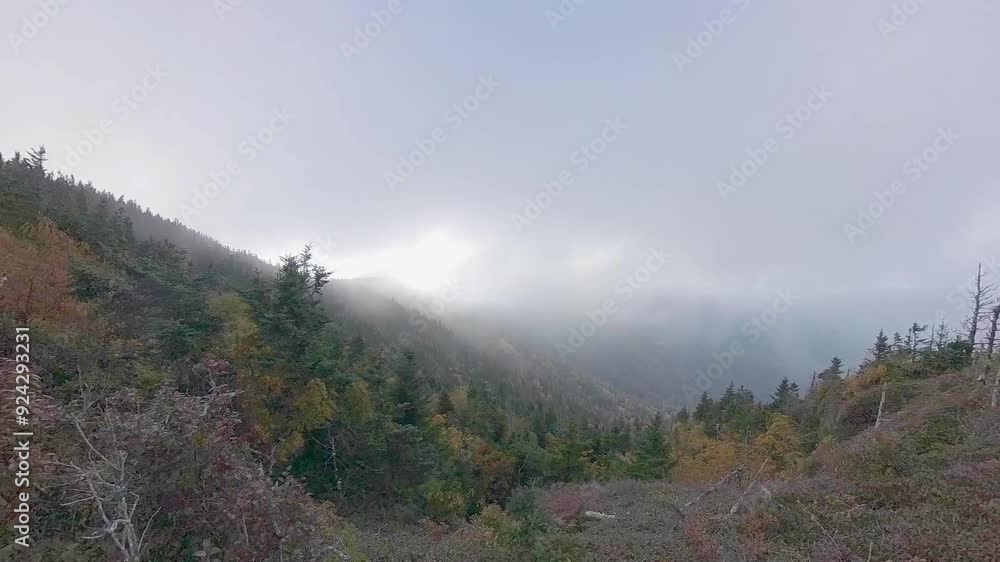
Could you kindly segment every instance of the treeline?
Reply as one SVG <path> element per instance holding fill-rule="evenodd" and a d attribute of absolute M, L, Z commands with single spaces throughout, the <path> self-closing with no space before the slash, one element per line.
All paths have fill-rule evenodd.
<path fill-rule="evenodd" d="M 992 286 L 984 283 L 981 268 L 969 299 L 973 307 L 962 331 L 951 330 L 943 323 L 933 327 L 914 322 L 905 333 L 895 332 L 891 338 L 880 330 L 861 365 L 846 372 L 841 358 L 833 357 L 828 367 L 813 373 L 807 390 L 785 377 L 766 399 L 759 399 L 748 389 L 730 384 L 717 400 L 704 392 L 693 411 L 684 408 L 674 418 L 672 443 L 677 465 L 674 477 L 690 483 L 707 483 L 724 475 L 738 465 L 761 463 L 771 475 L 801 468 L 801 463 L 822 444 L 843 441 L 879 424 L 883 419 L 920 393 L 920 381 L 948 373 L 961 372 L 974 365 L 977 378 L 969 384 L 1000 384 L 994 368 L 996 301 L 986 297 Z M 985 318 L 989 323 L 985 340 L 979 325 Z M 990 315 L 980 314 L 989 305 Z"/>

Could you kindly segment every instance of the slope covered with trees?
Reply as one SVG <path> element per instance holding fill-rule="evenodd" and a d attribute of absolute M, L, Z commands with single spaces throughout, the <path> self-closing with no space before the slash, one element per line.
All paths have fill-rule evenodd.
<path fill-rule="evenodd" d="M 32 549 L 18 550 L 12 525 L 5 525 L 0 559 L 21 560 L 630 560 L 693 559 L 706 560 L 989 560 L 997 551 L 1000 437 L 995 360 L 998 316 L 994 286 L 979 272 L 969 322 L 960 332 L 914 324 L 904 334 L 878 335 L 864 364 L 848 370 L 837 357 L 804 388 L 784 378 L 766 399 L 734 384 L 670 416 L 646 415 L 641 407 L 539 355 L 503 345 L 487 350 L 459 341 L 438 321 L 357 285 L 333 282 L 307 249 L 271 266 L 88 185 L 46 172 L 44 150 L 0 161 L 0 362 L 4 396 L 13 402 L 18 372 L 17 327 L 31 329 Z M 11 477 L 0 482 L 0 497 L 11 506 L 16 491 Z M 12 431 L 4 433 L 3 450 L 13 451 Z"/>
<path fill-rule="evenodd" d="M 651 478 L 664 475 L 665 443 L 644 437 L 653 429 L 608 393 L 591 401 L 581 395 L 598 387 L 578 387 L 511 367 L 471 347 L 454 342 L 440 325 L 401 349 L 380 345 L 378 320 L 336 316 L 338 307 L 322 297 L 330 288 L 329 272 L 315 263 L 308 248 L 273 267 L 140 209 L 138 205 L 46 171 L 44 149 L 0 161 L 0 245 L 4 282 L 0 292 L 0 344 L 3 357 L 14 357 L 16 327 L 30 327 L 36 446 L 47 453 L 35 463 L 38 519 L 33 526 L 33 559 L 49 559 L 57 552 L 72 552 L 81 559 L 174 560 L 203 556 L 230 559 L 333 559 L 364 556 L 342 515 L 392 506 L 435 520 L 469 517 L 489 505 L 504 505 L 516 487 L 531 482 L 582 481 L 608 471 Z M 8 479 L 2 492 L 8 502 L 14 491 Z M 13 389 L 13 364 L 2 369 Z"/>

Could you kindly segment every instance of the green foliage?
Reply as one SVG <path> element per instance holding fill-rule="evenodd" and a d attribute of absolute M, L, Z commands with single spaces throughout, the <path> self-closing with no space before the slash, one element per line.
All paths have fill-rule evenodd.
<path fill-rule="evenodd" d="M 314 340 L 320 336 L 323 327 L 328 321 L 322 309 L 320 297 L 324 286 L 328 283 L 330 274 L 321 266 L 312 263 L 312 253 L 308 246 L 298 255 L 282 257 L 280 265 L 272 281 L 265 282 L 257 278 L 250 289 L 243 291 L 253 310 L 265 338 L 277 354 L 289 362 L 298 363 L 303 360 L 306 351 Z"/>
<path fill-rule="evenodd" d="M 432 478 L 420 485 L 419 490 L 423 502 L 424 512 L 434 519 L 442 521 L 465 516 L 467 513 L 470 493 L 459 480 L 451 479 Z"/>
<path fill-rule="evenodd" d="M 404 355 L 402 363 L 396 374 L 396 378 L 393 389 L 392 397 L 397 409 L 396 421 L 403 425 L 419 425 L 425 417 L 425 399 L 421 390 L 421 384 L 418 378 L 418 368 L 414 352 L 408 351 Z"/>
<path fill-rule="evenodd" d="M 961 425 L 961 412 L 953 408 L 938 412 L 928 418 L 920 429 L 907 435 L 906 440 L 912 447 L 915 454 L 920 455 L 938 452 L 962 444 L 965 438 L 965 432 Z"/>
<path fill-rule="evenodd" d="M 662 428 L 662 420 L 658 415 L 640 435 L 634 460 L 627 470 L 630 476 L 640 479 L 657 479 L 666 478 L 673 463 L 670 453 L 669 444 L 666 440 Z"/>

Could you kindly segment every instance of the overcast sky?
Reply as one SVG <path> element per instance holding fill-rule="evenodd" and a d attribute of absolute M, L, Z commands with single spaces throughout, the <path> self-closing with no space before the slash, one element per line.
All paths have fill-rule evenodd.
<path fill-rule="evenodd" d="M 394 273 L 424 288 L 455 274 L 471 280 L 470 293 L 498 300 L 599 298 L 661 246 L 673 257 L 647 284 L 676 294 L 767 304 L 774 289 L 793 287 L 817 304 L 852 295 L 871 300 L 886 292 L 912 293 L 924 311 L 943 306 L 949 289 L 966 280 L 979 259 L 1000 252 L 1000 196 L 996 168 L 1000 137 L 1000 8 L 986 0 L 878 0 L 767 2 L 756 0 L 581 2 L 551 0 L 350 2 L 244 0 L 231 10 L 225 0 L 157 2 L 64 0 L 49 18 L 36 0 L 5 0 L 0 8 L 4 44 L 0 50 L 0 152 L 45 144 L 54 165 L 184 222 L 228 244 L 273 259 L 308 242 L 329 246 L 321 256 L 344 275 Z M 543 183 L 555 181 L 565 169 L 574 179 L 528 225 L 511 217 L 526 212 L 526 198 L 545 202 Z M 231 161 L 240 171 L 197 213 L 184 212 Z M 421 139 L 434 149 L 403 182 L 386 181 Z M 768 157 L 739 189 L 720 188 L 752 154 Z M 859 207 L 880 206 L 874 192 L 890 192 L 899 191 L 877 219 L 859 224 Z M 102 124 L 110 130 L 84 158 L 70 156 Z M 581 144 L 605 151 L 583 167 Z M 246 139 L 270 127 L 257 141 L 260 151 Z"/>

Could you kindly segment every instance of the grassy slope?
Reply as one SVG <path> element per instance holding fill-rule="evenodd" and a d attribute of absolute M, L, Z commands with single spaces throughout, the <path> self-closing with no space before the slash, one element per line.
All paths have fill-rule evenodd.
<path fill-rule="evenodd" d="M 1000 560 L 1000 410 L 989 410 L 989 389 L 973 382 L 971 374 L 964 373 L 905 383 L 908 398 L 877 432 L 869 429 L 840 443 L 822 443 L 796 473 L 782 480 L 750 484 L 752 470 L 679 512 L 675 509 L 702 495 L 705 490 L 667 482 L 646 483 L 623 481 L 600 485 L 563 486 L 544 491 L 536 504 L 551 520 L 566 519 L 561 531 L 549 532 L 569 540 L 578 547 L 561 560 L 698 560 L 853 561 L 882 560 L 911 561 Z M 455 560 L 482 559 L 512 560 L 524 557 L 499 545 L 489 549 L 490 533 L 480 522 L 453 529 L 401 525 L 362 531 L 376 560 Z M 586 509 L 614 515 L 614 520 L 592 520 L 579 516 Z M 745 490 L 750 490 L 735 515 L 727 515 Z"/>

